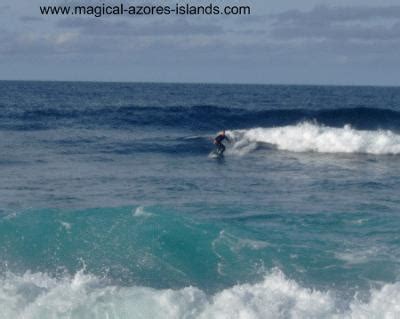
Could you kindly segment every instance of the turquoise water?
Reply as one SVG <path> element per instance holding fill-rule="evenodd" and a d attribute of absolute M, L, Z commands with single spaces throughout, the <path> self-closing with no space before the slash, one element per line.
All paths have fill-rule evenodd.
<path fill-rule="evenodd" d="M 400 90 L 395 88 L 193 85 L 5 82 L 0 82 L 0 144 L 3 150 L 0 156 L 0 309 L 0 318 L 374 318 L 400 317 L 400 201 L 398 197 L 400 182 Z M 210 138 L 223 126 L 231 139 L 223 159 L 217 160 L 207 157 L 213 147 Z"/>

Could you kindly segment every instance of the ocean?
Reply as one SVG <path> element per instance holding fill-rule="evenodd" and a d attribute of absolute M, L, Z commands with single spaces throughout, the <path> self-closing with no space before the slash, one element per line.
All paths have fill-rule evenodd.
<path fill-rule="evenodd" d="M 400 318 L 400 87 L 387 87 L 115 83 L 56 82 L 22 82 L 0 81 L 0 318 L 356 318 Z M 208 157 L 213 148 L 212 137 L 224 128 L 230 140 L 223 158 L 215 159 Z"/>

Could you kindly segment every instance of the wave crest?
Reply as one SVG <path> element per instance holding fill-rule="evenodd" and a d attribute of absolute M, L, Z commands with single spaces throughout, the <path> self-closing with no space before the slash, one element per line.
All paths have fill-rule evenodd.
<path fill-rule="evenodd" d="M 346 124 L 343 128 L 330 127 L 308 122 L 304 122 L 299 124 L 279 127 L 267 128 L 256 128 L 245 130 L 237 130 L 228 132 L 234 143 L 231 152 L 239 154 L 243 154 L 253 150 L 261 143 L 270 144 L 281 150 L 296 152 L 342 153 L 359 153 L 380 155 L 385 154 L 389 154 L 393 155 L 400 154 L 400 136 L 389 130 L 379 130 L 375 131 L 361 130 L 357 130 Z"/>

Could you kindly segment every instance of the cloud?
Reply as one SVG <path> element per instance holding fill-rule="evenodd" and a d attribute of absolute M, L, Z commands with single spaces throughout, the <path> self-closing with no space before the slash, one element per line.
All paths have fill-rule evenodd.
<path fill-rule="evenodd" d="M 10 61 L 18 65 L 21 61 L 32 67 L 40 65 L 50 70 L 52 65 L 68 73 L 72 70 L 82 71 L 89 64 L 94 71 L 104 66 L 112 69 L 115 65 L 123 73 L 137 68 L 157 70 L 161 76 L 168 71 L 176 77 L 177 72 L 202 73 L 212 72 L 230 81 L 230 74 L 240 77 L 243 72 L 248 73 L 250 78 L 256 72 L 260 80 L 267 77 L 282 79 L 292 78 L 298 70 L 310 82 L 314 72 L 324 78 L 329 71 L 345 70 L 349 74 L 360 72 L 373 74 L 373 68 L 393 72 L 399 64 L 400 38 L 400 6 L 382 7 L 353 6 L 333 7 L 324 5 L 305 10 L 289 10 L 273 15 L 261 14 L 249 16 L 224 18 L 210 17 L 148 17 L 144 18 L 112 17 L 45 17 L 40 20 L 26 11 L 24 16 L 10 15 L 4 16 L 10 21 L 3 24 L 0 34 L 0 56 L 4 66 Z M 137 74 L 137 79 L 144 75 L 137 71 L 128 74 Z"/>
<path fill-rule="evenodd" d="M 0 41 L 3 45 L 0 46 L 0 57 L 8 57 L 13 59 L 20 58 L 30 58 L 32 57 L 62 54 L 68 53 L 73 51 L 77 52 L 78 47 L 74 46 L 79 38 L 79 34 L 75 32 L 61 32 L 50 34 L 45 33 L 41 34 L 35 32 L 29 31 L 23 33 L 19 33 L 14 31 L 10 31 L 2 30 L 0 37 Z"/>
<path fill-rule="evenodd" d="M 11 6 L 9 5 L 0 5 L 0 14 L 10 10 L 11 8 Z"/>
<path fill-rule="evenodd" d="M 37 22 L 44 21 L 44 19 L 40 17 L 34 16 L 21 16 L 19 19 L 20 21 L 25 22 Z"/>
<path fill-rule="evenodd" d="M 109 56 L 125 54 L 127 56 L 143 54 L 145 57 L 151 49 L 158 54 L 163 51 L 179 54 L 186 50 L 194 50 L 198 47 L 208 47 L 217 44 L 216 37 L 223 35 L 225 31 L 221 26 L 211 23 L 197 23 L 183 19 L 160 20 L 150 23 L 148 19 L 134 22 L 118 19 L 91 19 L 83 16 L 83 18 L 43 19 L 44 23 L 32 25 L 29 29 L 25 27 L 18 30 L 2 30 L 0 37 L 0 56 L 10 58 L 17 57 L 21 58 L 38 57 L 50 57 L 50 56 L 81 59 L 87 56 Z M 23 16 L 18 19 L 25 22 L 34 22 L 40 20 L 30 16 Z"/>
<path fill-rule="evenodd" d="M 223 29 L 220 25 L 212 24 L 202 24 L 189 22 L 185 19 L 176 19 L 169 22 L 156 22 L 144 24 L 132 24 L 126 21 L 111 21 L 96 19 L 78 18 L 68 19 L 61 20 L 57 24 L 57 28 L 67 28 L 80 29 L 82 33 L 97 36 L 136 36 L 178 36 L 215 35 L 224 33 Z"/>
<path fill-rule="evenodd" d="M 282 23 L 289 22 L 298 23 L 321 24 L 359 20 L 372 20 L 377 18 L 392 19 L 399 19 L 400 15 L 400 6 L 391 6 L 377 7 L 359 6 L 339 7 L 335 7 L 323 5 L 315 6 L 312 10 L 306 12 L 298 10 L 289 10 L 272 16 Z"/>
<path fill-rule="evenodd" d="M 296 10 L 291 10 L 272 16 L 275 20 L 271 34 L 275 39 L 301 39 L 305 41 L 308 39 L 318 39 L 326 41 L 398 41 L 400 38 L 400 6 L 382 7 L 340 7 L 318 6 L 307 12 Z"/>
<path fill-rule="evenodd" d="M 351 26 L 339 25 L 326 25 L 318 28 L 305 25 L 295 25 L 275 27 L 272 32 L 273 37 L 280 39 L 301 39 L 305 40 L 310 39 L 318 39 L 327 41 L 331 40 L 354 41 L 379 41 L 394 40 L 396 41 L 400 39 L 400 23 L 396 23 L 390 26 L 379 25 L 371 26 L 355 25 Z"/>

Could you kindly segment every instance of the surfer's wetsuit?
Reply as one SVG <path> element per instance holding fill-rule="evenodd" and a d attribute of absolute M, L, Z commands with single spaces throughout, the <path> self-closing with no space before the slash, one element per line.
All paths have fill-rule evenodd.
<path fill-rule="evenodd" d="M 225 134 L 219 134 L 214 140 L 214 144 L 216 145 L 217 149 L 217 150 L 221 155 L 225 151 L 225 147 L 223 143 L 222 145 L 222 142 L 225 138 L 228 142 L 229 140 Z"/>

